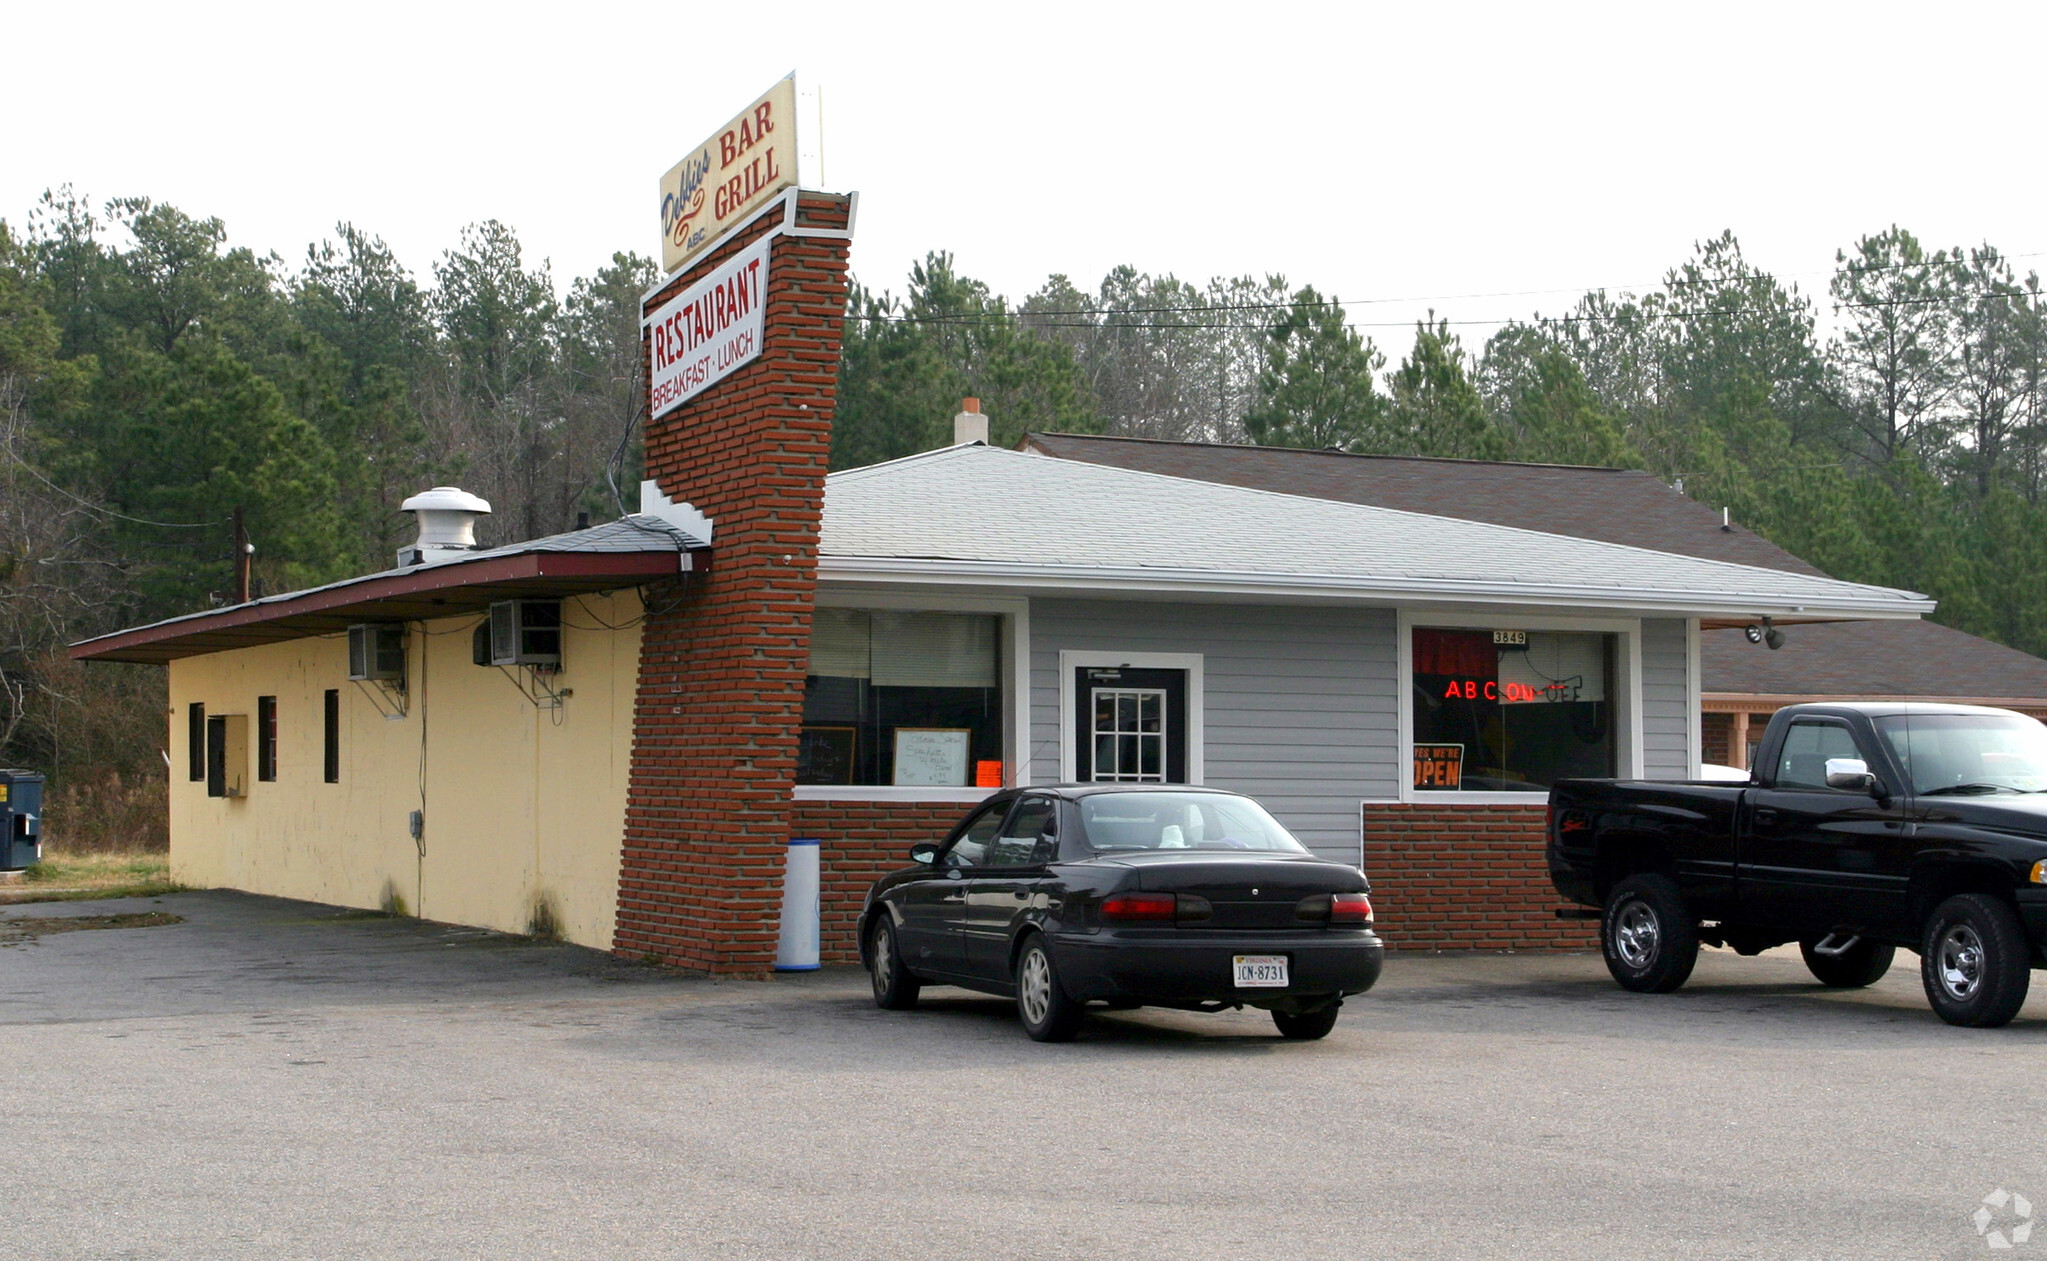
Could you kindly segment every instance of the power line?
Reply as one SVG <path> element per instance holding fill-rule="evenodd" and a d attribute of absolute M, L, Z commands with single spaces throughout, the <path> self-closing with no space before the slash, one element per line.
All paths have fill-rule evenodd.
<path fill-rule="evenodd" d="M 1123 321 L 1109 322 L 1115 317 L 1135 315 L 1208 315 L 1222 313 L 1342 308 L 1421 302 L 1443 302 L 1570 293 L 1583 295 L 1687 288 L 1717 283 L 1711 279 L 1668 278 L 1646 285 L 1569 287 L 1531 290 L 1366 299 L 1224 303 L 1180 306 L 1038 310 L 1019 309 L 994 313 L 925 316 L 849 313 L 846 318 L 872 323 L 991 325 L 1022 321 L 1033 327 L 1062 328 L 1200 329 L 1204 325 Z M 1923 259 L 1919 261 L 1859 267 L 1847 262 L 1832 270 L 1785 273 L 1786 277 L 1851 274 L 1855 276 L 1940 265 Z M 1353 322 L 1350 327 L 1406 327 L 1411 321 Z M 1997 261 L 2047 257 L 2047 251 L 1995 255 Z M 1451 325 L 1506 324 L 1516 319 L 1449 321 Z M 1874 303 L 1833 303 L 1841 309 L 1895 304 Z M 1777 280 L 1775 273 L 1756 272 L 1755 279 Z M 1923 300 L 1933 302 L 1969 295 L 1945 295 Z"/>
<path fill-rule="evenodd" d="M 158 528 L 217 528 L 220 522 L 184 523 L 161 522 L 140 518 L 117 512 L 83 498 L 51 481 L 9 446 L 1 447 L 13 462 L 51 490 L 72 500 L 88 510 L 115 519 Z"/>
<path fill-rule="evenodd" d="M 1012 312 L 955 316 L 893 316 L 850 313 L 845 318 L 871 323 L 977 326 L 999 326 L 1022 320 L 1029 328 L 1072 328 L 1099 331 L 1123 330 L 1212 331 L 1212 326 L 1195 323 L 1173 323 L 1106 319 L 1040 320 L 1029 314 Z M 1443 319 L 1436 322 L 1450 327 L 1495 326 L 1516 323 L 1545 324 L 1600 323 L 1633 318 L 1647 320 L 1686 320 L 1772 312 L 1786 308 L 1769 305 L 1655 312 L 1638 307 L 1621 313 L 1515 317 L 1495 319 Z M 2031 290 L 1984 290 L 1908 299 L 1831 304 L 1835 310 L 1877 309 L 1950 303 L 1977 298 L 2040 299 L 2047 293 Z M 1201 308 L 1172 308 L 1187 311 L 1260 311 L 1287 312 L 1352 304 L 1325 302 L 1247 304 Z M 1422 321 L 1349 321 L 1347 328 L 1405 328 Z M 1126 312 L 1110 310 L 1098 313 L 1111 318 Z M 1083 316 L 1088 312 L 1058 313 Z"/>

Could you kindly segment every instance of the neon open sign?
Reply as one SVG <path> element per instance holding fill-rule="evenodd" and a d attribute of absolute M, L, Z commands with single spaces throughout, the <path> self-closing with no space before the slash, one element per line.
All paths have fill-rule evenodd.
<path fill-rule="evenodd" d="M 1509 703 L 1530 703 L 1543 700 L 1566 700 L 1572 689 L 1570 683 L 1554 682 L 1540 688 L 1516 682 L 1498 683 L 1492 680 L 1450 679 L 1447 684 L 1444 699 L 1502 701 Z"/>

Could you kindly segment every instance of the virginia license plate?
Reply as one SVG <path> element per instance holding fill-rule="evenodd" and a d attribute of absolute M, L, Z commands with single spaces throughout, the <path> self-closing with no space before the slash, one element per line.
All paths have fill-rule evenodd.
<path fill-rule="evenodd" d="M 1285 955 L 1235 955 L 1234 960 L 1235 984 L 1238 988 L 1272 987 L 1283 988 L 1289 984 L 1288 960 Z"/>

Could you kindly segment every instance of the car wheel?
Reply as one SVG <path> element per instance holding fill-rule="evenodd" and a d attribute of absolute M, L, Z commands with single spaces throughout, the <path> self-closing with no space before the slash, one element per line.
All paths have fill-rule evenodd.
<path fill-rule="evenodd" d="M 1341 1009 L 1341 1003 L 1337 1002 L 1315 1011 L 1300 1013 L 1291 1013 L 1275 1010 L 1270 1013 L 1279 1032 L 1287 1040 L 1316 1040 L 1327 1036 L 1334 1027 Z"/>
<path fill-rule="evenodd" d="M 1067 995 L 1060 984 L 1047 944 L 1041 935 L 1033 934 L 1025 944 L 1017 959 L 1016 974 L 1016 999 L 1018 1011 L 1026 1032 L 1034 1040 L 1042 1042 L 1061 1042 L 1071 1040 L 1077 1032 L 1086 1009 Z"/>
<path fill-rule="evenodd" d="M 868 954 L 870 977 L 877 1006 L 887 1010 L 906 1010 L 916 1006 L 922 983 L 907 971 L 903 964 L 893 924 L 885 912 L 877 917 L 870 931 Z"/>
<path fill-rule="evenodd" d="M 1819 954 L 1815 948 L 1822 939 L 1807 939 L 1800 942 L 1801 953 L 1810 972 L 1821 984 L 1834 988 L 1861 988 L 1869 986 L 1886 974 L 1894 962 L 1895 946 L 1864 939 L 1857 942 L 1844 952 L 1834 955 Z"/>
<path fill-rule="evenodd" d="M 1691 918 L 1675 882 L 1662 875 L 1647 874 L 1628 877 L 1615 886 L 1608 899 L 1601 930 L 1602 951 L 1611 976 L 1626 990 L 1645 993 L 1667 993 L 1680 988 L 1695 967 L 1699 946 L 1696 922 Z"/>
<path fill-rule="evenodd" d="M 1921 961 L 1922 981 L 1932 1009 L 1947 1023 L 1968 1027 L 1999 1027 L 2010 1022 L 2024 1003 L 2030 983 L 2030 958 L 2022 926 L 2015 911 L 1998 897 L 1981 894 L 1963 894 L 1948 898 L 1936 908 L 1926 928 Z"/>

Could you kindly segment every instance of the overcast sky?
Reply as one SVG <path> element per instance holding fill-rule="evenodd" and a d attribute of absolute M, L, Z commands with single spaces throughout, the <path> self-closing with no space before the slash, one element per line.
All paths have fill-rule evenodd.
<path fill-rule="evenodd" d="M 658 253 L 657 178 L 682 154 L 791 68 L 823 91 L 825 184 L 862 194 L 853 267 L 868 285 L 900 289 L 910 263 L 932 249 L 952 250 L 962 271 L 1018 298 L 1058 271 L 1090 289 L 1117 263 L 1188 278 L 1274 272 L 1343 296 L 1354 321 L 1396 351 L 1423 310 L 1476 322 L 1565 308 L 1580 289 L 1651 284 L 1702 238 L 1731 227 L 1758 263 L 1821 293 L 1836 248 L 1897 221 L 1935 245 L 1990 241 L 2016 256 L 2047 250 L 2047 165 L 2041 161 L 2041 73 L 2047 5 L 1883 4 L 1174 4 L 661 4 L 584 0 L 576 4 L 21 5 L 9 14 L 0 216 L 18 224 L 44 188 L 69 183 L 98 200 L 141 193 L 226 220 L 232 241 L 298 259 L 340 219 L 382 235 L 422 277 L 464 224 L 493 216 L 511 224 L 562 284 L 622 249 Z"/>

